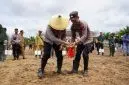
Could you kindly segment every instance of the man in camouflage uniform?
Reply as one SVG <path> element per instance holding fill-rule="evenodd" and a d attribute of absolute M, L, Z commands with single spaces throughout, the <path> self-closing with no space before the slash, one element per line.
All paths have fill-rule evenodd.
<path fill-rule="evenodd" d="M 109 38 L 109 44 L 110 56 L 114 56 L 115 50 L 115 43 L 114 34 L 112 33 Z"/>

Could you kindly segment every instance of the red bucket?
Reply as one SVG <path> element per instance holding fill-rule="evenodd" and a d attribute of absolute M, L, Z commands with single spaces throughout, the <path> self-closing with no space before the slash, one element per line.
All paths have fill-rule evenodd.
<path fill-rule="evenodd" d="M 67 50 L 67 55 L 69 58 L 73 58 L 75 55 L 75 47 L 68 47 Z"/>

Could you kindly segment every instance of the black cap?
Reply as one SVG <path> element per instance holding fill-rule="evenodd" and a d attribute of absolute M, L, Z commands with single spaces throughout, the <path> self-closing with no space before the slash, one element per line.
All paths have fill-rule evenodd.
<path fill-rule="evenodd" d="M 73 18 L 78 17 L 78 11 L 75 11 L 71 12 L 69 16 L 71 17 L 69 18 Z"/>
<path fill-rule="evenodd" d="M 18 28 L 15 28 L 15 30 L 18 30 Z"/>
<path fill-rule="evenodd" d="M 20 32 L 24 33 L 23 29 L 22 31 L 21 29 Z"/>
<path fill-rule="evenodd" d="M 38 32 L 42 32 L 40 29 Z"/>

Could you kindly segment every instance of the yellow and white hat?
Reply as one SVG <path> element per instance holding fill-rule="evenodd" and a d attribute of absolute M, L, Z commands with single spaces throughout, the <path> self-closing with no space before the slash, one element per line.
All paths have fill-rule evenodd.
<path fill-rule="evenodd" d="M 69 19 L 66 17 L 62 15 L 59 14 L 57 15 L 52 16 L 52 17 L 49 22 L 49 24 L 53 29 L 58 30 L 65 30 L 67 27 L 69 23 Z"/>

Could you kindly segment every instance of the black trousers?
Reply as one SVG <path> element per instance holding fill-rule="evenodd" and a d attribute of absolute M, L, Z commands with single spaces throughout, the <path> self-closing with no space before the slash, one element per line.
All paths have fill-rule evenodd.
<path fill-rule="evenodd" d="M 73 62 L 79 63 L 76 65 L 79 65 L 81 57 L 81 54 L 83 54 L 83 59 L 84 67 L 84 71 L 87 70 L 88 70 L 88 64 L 89 58 L 89 54 L 91 47 L 90 46 L 92 45 L 86 44 L 87 45 L 79 44 L 77 46 L 75 58 Z M 78 68 L 80 66 L 77 66 L 77 70 Z"/>
<path fill-rule="evenodd" d="M 97 45 L 96 45 L 98 53 L 99 53 L 99 49 L 103 49 L 104 48 L 103 43 L 97 43 Z"/>
<path fill-rule="evenodd" d="M 50 44 L 46 42 L 44 42 L 44 52 L 41 62 L 41 68 L 44 73 L 44 69 L 46 65 L 49 58 L 50 58 L 52 46 L 53 48 L 55 51 L 55 52 L 57 59 L 57 69 L 60 70 L 61 70 L 62 66 L 63 58 L 62 54 L 62 50 L 60 50 L 60 45 L 53 44 L 53 45 Z"/>
<path fill-rule="evenodd" d="M 99 43 L 95 43 L 95 45 L 97 49 L 98 53 L 99 51 Z"/>
<path fill-rule="evenodd" d="M 20 45 L 18 44 L 13 44 L 12 46 L 14 59 L 18 59 L 20 54 Z"/>

